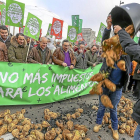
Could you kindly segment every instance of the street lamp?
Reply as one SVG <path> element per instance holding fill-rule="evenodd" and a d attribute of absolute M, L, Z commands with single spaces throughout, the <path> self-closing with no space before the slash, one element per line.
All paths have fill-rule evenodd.
<path fill-rule="evenodd" d="M 120 5 L 120 7 L 122 3 L 123 4 L 125 3 L 120 1 Z"/>

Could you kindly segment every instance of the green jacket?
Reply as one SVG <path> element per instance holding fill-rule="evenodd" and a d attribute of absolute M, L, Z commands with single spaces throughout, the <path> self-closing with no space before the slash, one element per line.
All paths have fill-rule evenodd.
<path fill-rule="evenodd" d="M 74 54 L 76 58 L 76 63 L 75 68 L 82 69 L 87 69 L 87 59 L 86 52 L 84 56 L 82 55 L 84 54 L 82 54 L 77 51 L 77 52 L 74 53 Z"/>
<path fill-rule="evenodd" d="M 11 44 L 9 48 L 8 49 L 8 58 L 9 62 L 10 62 L 25 63 L 26 61 L 26 59 L 28 48 L 26 40 L 24 42 L 23 46 L 19 46 L 19 45 L 16 40 L 16 38 L 14 35 L 11 39 Z"/>
<path fill-rule="evenodd" d="M 94 62 L 96 65 L 97 61 L 97 54 L 95 52 L 94 55 L 92 54 L 91 50 L 87 50 L 89 51 L 86 51 L 87 61 L 87 65 L 89 66 L 93 66 Z"/>

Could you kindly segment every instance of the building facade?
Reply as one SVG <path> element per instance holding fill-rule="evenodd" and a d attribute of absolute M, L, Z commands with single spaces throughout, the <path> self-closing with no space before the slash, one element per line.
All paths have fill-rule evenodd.
<path fill-rule="evenodd" d="M 91 47 L 94 43 L 94 40 L 96 40 L 95 34 L 95 30 L 94 32 L 91 28 L 82 28 L 83 39 L 86 41 L 87 45 L 87 47 Z"/>

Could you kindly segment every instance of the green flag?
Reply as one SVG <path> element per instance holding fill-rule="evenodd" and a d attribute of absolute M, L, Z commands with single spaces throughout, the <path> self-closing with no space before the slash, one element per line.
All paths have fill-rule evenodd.
<path fill-rule="evenodd" d="M 79 19 L 79 29 L 78 33 L 82 33 L 82 24 L 83 20 L 81 19 Z"/>
<path fill-rule="evenodd" d="M 77 41 L 78 27 L 72 26 L 68 26 L 67 39 L 71 42 L 76 42 Z"/>
<path fill-rule="evenodd" d="M 23 3 L 12 0 L 6 0 L 6 23 L 4 24 L 13 26 L 18 27 L 23 27 L 24 16 L 25 4 Z"/>
<path fill-rule="evenodd" d="M 72 15 L 72 26 L 75 26 L 79 28 L 79 15 Z"/>
<path fill-rule="evenodd" d="M 48 27 L 47 36 L 48 34 L 51 38 L 52 37 L 51 33 L 51 29 L 52 25 L 51 22 Z"/>
<path fill-rule="evenodd" d="M 36 40 L 38 40 L 38 39 L 40 35 L 40 31 L 42 23 L 42 22 L 39 18 L 34 15 L 30 13 L 28 13 L 28 17 L 27 18 L 25 27 L 24 32 L 25 35 L 30 37 Z"/>
<path fill-rule="evenodd" d="M 5 25 L 5 21 L 6 11 L 6 7 L 3 3 L 1 6 L 0 4 L 1 14 L 1 25 Z"/>
<path fill-rule="evenodd" d="M 99 43 L 101 43 L 104 30 L 106 27 L 102 22 L 101 22 L 98 34 L 96 40 L 97 45 Z"/>

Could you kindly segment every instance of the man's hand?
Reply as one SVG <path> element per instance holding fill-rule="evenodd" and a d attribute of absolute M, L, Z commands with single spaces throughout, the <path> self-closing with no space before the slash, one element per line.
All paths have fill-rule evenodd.
<path fill-rule="evenodd" d="M 106 23 L 107 21 L 107 29 L 109 29 L 110 31 L 112 24 L 112 19 L 110 14 L 107 18 Z"/>
<path fill-rule="evenodd" d="M 74 66 L 72 65 L 71 64 L 69 68 L 71 69 L 74 69 Z"/>
<path fill-rule="evenodd" d="M 63 62 L 62 65 L 62 66 L 66 67 L 67 65 L 67 64 Z"/>
<path fill-rule="evenodd" d="M 120 31 L 122 29 L 119 25 L 115 25 L 114 28 L 114 33 L 116 33 L 117 35 L 118 31 Z"/>
<path fill-rule="evenodd" d="M 137 72 L 139 75 L 140 71 L 139 68 Z"/>
<path fill-rule="evenodd" d="M 97 65 L 94 63 L 93 66 L 94 67 Z"/>
<path fill-rule="evenodd" d="M 83 53 L 83 50 L 81 49 L 78 51 L 81 53 Z"/>

